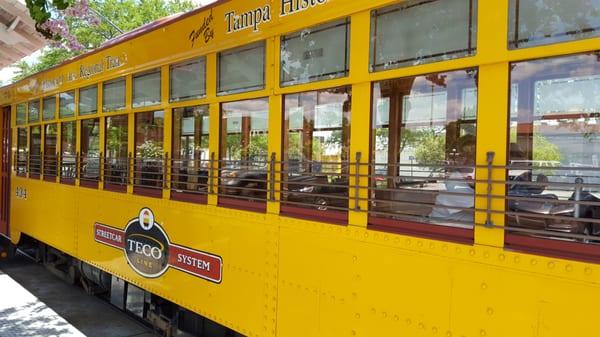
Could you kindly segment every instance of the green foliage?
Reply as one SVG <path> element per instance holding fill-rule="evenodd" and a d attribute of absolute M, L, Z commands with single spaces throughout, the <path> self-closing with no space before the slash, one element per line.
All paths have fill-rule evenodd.
<path fill-rule="evenodd" d="M 548 139 L 539 133 L 535 133 L 533 140 L 533 161 L 561 161 L 562 155 L 558 147 L 554 144 L 547 140 Z"/>
<path fill-rule="evenodd" d="M 90 2 L 90 7 L 125 32 L 132 30 L 163 17 L 176 13 L 188 11 L 195 8 L 191 0 L 98 0 Z M 14 65 L 18 68 L 17 75 L 12 81 L 17 81 L 36 73 L 45 70 L 61 63 L 81 53 L 97 48 L 105 42 L 122 34 L 103 19 L 98 26 L 91 26 L 87 22 L 73 18 L 66 18 L 70 31 L 85 48 L 82 52 L 69 51 L 63 48 L 49 47 L 45 48 L 35 64 L 30 65 L 22 60 Z M 64 9 L 74 1 L 71 0 L 26 0 L 35 21 L 40 23 L 50 19 L 50 8 Z"/>
<path fill-rule="evenodd" d="M 143 144 L 137 146 L 137 150 L 136 157 L 144 159 L 155 159 L 162 158 L 163 152 L 162 145 L 157 142 L 153 140 L 146 140 Z"/>
<path fill-rule="evenodd" d="M 175 13 L 188 11 L 194 8 L 191 0 L 99 0 L 90 2 L 90 7 L 102 16 L 107 19 L 124 32 L 130 31 L 161 18 Z M 75 20 L 69 20 L 69 24 L 73 33 L 81 44 L 88 50 L 96 48 L 106 41 L 119 36 L 121 33 L 105 20 L 103 19 L 98 26 L 90 26 L 86 22 Z"/>
<path fill-rule="evenodd" d="M 445 134 L 437 132 L 434 130 L 424 130 L 416 132 L 415 141 L 416 146 L 415 151 L 415 158 L 417 162 L 422 165 L 440 165 L 445 159 L 445 154 L 446 150 L 445 145 Z"/>
<path fill-rule="evenodd" d="M 76 55 L 76 53 L 65 49 L 59 48 L 49 48 L 44 50 L 37 62 L 31 65 L 24 61 L 20 61 L 14 65 L 18 68 L 17 74 L 13 81 L 17 81 L 22 79 L 33 74 L 43 71 L 63 62 L 68 59 Z"/>

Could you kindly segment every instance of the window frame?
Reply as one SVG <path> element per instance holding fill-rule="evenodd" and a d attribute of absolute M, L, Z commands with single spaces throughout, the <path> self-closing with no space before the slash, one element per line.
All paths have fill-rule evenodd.
<path fill-rule="evenodd" d="M 175 103 L 188 101 L 201 99 L 207 97 L 207 80 L 208 78 L 207 73 L 208 69 L 207 64 L 207 56 L 202 56 L 190 59 L 169 65 L 169 103 Z M 203 81 L 204 85 L 202 89 L 202 93 L 200 95 L 192 96 L 188 96 L 173 98 L 173 72 L 174 68 L 184 66 L 191 65 L 196 62 L 202 62 L 203 66 L 203 72 L 202 74 L 204 79 Z"/>
<path fill-rule="evenodd" d="M 151 109 L 159 106 L 163 103 L 162 100 L 163 93 L 162 92 L 162 82 L 163 80 L 162 67 L 158 67 L 132 74 L 131 95 L 131 107 L 134 109 L 147 109 L 145 108 Z M 159 93 L 158 102 L 156 103 L 149 104 L 146 99 L 143 104 L 136 105 L 136 99 L 135 95 L 136 89 L 136 79 L 142 77 L 156 74 L 158 72 L 158 91 Z"/>
<path fill-rule="evenodd" d="M 345 65 L 345 70 L 336 72 L 316 75 L 312 75 L 305 79 L 293 80 L 284 81 L 285 73 L 283 67 L 280 65 L 280 70 L 279 83 L 281 87 L 291 87 L 291 86 L 318 82 L 348 77 L 350 73 L 351 51 L 350 39 L 351 31 L 351 20 L 349 16 L 345 18 L 318 24 L 304 29 L 316 29 L 315 31 L 311 31 L 311 34 L 318 33 L 331 29 L 337 28 L 341 26 L 345 26 L 345 32 L 346 46 L 344 63 Z M 284 43 L 291 40 L 301 38 L 303 30 L 280 35 L 280 40 L 279 61 L 281 65 L 282 56 L 284 49 Z"/>
<path fill-rule="evenodd" d="M 99 97 L 98 83 L 80 88 L 77 91 L 78 95 L 77 104 L 77 116 L 84 116 L 86 117 L 95 115 L 99 113 L 98 106 L 99 102 L 98 95 Z M 96 95 L 95 96 L 95 110 L 91 110 L 87 112 L 82 113 L 82 98 L 81 100 L 82 95 L 82 91 L 87 91 L 90 90 L 95 90 Z"/>
<path fill-rule="evenodd" d="M 251 43 L 221 51 L 217 53 L 217 96 L 224 96 L 237 94 L 257 91 L 264 90 L 267 85 L 266 71 L 267 65 L 267 43 L 264 39 L 256 42 Z M 221 90 L 221 76 L 222 70 L 221 61 L 222 57 L 233 54 L 237 52 L 243 52 L 259 48 L 263 48 L 262 61 L 262 84 L 260 85 L 229 90 Z"/>
<path fill-rule="evenodd" d="M 102 112 L 104 113 L 117 112 L 122 111 L 126 109 L 127 93 L 127 80 L 126 76 L 119 77 L 109 80 L 102 82 Z M 109 85 L 118 83 L 123 82 L 123 100 L 122 105 L 115 108 L 108 109 L 106 106 L 106 86 Z"/>

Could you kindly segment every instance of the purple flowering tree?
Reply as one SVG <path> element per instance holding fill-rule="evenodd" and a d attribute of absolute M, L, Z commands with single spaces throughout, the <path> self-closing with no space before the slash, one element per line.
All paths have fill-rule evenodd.
<path fill-rule="evenodd" d="M 36 30 L 48 39 L 53 47 L 65 48 L 76 52 L 85 49 L 70 30 L 69 20 L 79 20 L 91 26 L 99 26 L 100 20 L 90 7 L 88 0 L 25 0 L 31 16 L 36 22 Z"/>

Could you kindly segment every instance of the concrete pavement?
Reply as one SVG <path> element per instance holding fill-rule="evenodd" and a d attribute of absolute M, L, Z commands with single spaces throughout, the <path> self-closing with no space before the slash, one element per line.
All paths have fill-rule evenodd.
<path fill-rule="evenodd" d="M 150 329 L 107 303 L 95 297 L 86 294 L 82 288 L 71 286 L 50 273 L 44 268 L 19 255 L 12 261 L 0 263 L 0 337 L 150 337 L 155 336 Z"/>

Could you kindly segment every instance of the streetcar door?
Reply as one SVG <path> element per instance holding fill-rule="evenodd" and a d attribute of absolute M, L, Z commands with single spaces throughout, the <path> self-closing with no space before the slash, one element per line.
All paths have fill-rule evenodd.
<path fill-rule="evenodd" d="M 10 118 L 11 114 L 10 107 L 6 107 L 2 109 L 2 125 L 1 130 L 2 144 L 1 148 L 0 187 L 0 234 L 7 236 L 9 235 L 9 221 L 10 181 L 11 137 Z"/>

